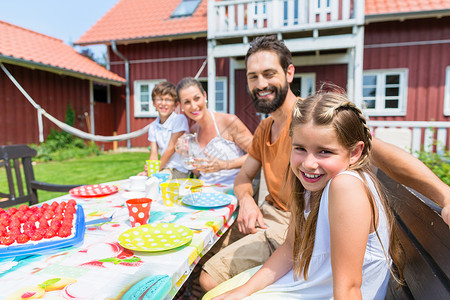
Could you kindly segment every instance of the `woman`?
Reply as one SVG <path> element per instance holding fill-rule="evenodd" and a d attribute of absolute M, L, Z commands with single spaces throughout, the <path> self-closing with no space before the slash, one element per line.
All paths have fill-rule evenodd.
<path fill-rule="evenodd" d="M 196 158 L 193 167 L 195 167 L 194 173 L 200 177 L 206 184 L 223 184 L 232 185 L 236 176 L 245 160 L 247 156 L 246 152 L 252 141 L 252 134 L 239 118 L 231 114 L 213 112 L 207 109 L 207 95 L 199 81 L 193 78 L 188 77 L 183 79 L 178 83 L 177 90 L 178 99 L 180 100 L 182 110 L 188 118 L 195 122 L 190 128 L 190 132 L 197 134 L 198 142 L 203 151 L 206 158 Z M 180 152 L 180 143 L 177 143 L 176 152 Z"/>

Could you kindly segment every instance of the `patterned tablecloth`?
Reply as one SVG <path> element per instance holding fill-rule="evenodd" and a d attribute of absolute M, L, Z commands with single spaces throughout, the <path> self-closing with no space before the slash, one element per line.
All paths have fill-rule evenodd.
<path fill-rule="evenodd" d="M 193 231 L 193 237 L 190 243 L 175 249 L 161 252 L 140 252 L 123 248 L 118 242 L 119 235 L 131 228 L 128 218 L 128 211 L 124 204 L 127 199 L 144 196 L 138 192 L 128 192 L 124 187 L 129 185 L 128 180 L 110 183 L 119 187 L 118 193 L 96 198 L 75 197 L 68 194 L 50 201 L 66 201 L 73 199 L 84 208 L 86 228 L 83 244 L 39 255 L 6 258 L 0 259 L 0 300 L 6 299 L 14 293 L 36 289 L 42 294 L 42 288 L 47 289 L 39 298 L 46 299 L 119 299 L 134 285 L 141 280 L 153 275 L 169 275 L 172 281 L 172 288 L 165 299 L 172 299 L 200 259 L 214 244 L 235 220 L 237 201 L 235 197 L 231 196 L 231 204 L 225 206 L 212 208 L 199 208 L 181 204 L 170 207 L 164 206 L 161 200 L 152 202 L 149 224 L 172 223 L 186 226 Z M 232 188 L 223 186 L 203 187 L 203 193 L 229 193 Z M 52 291 L 50 287 L 53 281 L 57 281 L 64 286 Z"/>

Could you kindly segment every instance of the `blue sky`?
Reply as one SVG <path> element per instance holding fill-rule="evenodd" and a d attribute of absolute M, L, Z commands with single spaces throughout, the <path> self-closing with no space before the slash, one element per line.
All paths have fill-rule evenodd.
<path fill-rule="evenodd" d="M 0 20 L 50 36 L 61 39 L 66 43 L 70 45 L 77 40 L 91 27 L 108 11 L 120 0 L 0 0 Z M 88 47 L 93 51 L 96 58 L 100 60 L 106 49 L 104 45 Z M 79 51 L 84 48 L 78 46 L 74 48 Z"/>

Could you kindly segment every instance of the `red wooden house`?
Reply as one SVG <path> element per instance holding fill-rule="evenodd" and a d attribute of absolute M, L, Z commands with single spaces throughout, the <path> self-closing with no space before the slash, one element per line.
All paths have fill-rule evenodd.
<path fill-rule="evenodd" d="M 75 126 L 81 130 L 103 135 L 112 135 L 114 128 L 114 119 L 121 116 L 115 116 L 113 107 L 108 97 L 110 86 L 119 86 L 125 84 L 125 79 L 81 55 L 62 41 L 0 20 L 0 63 L 3 67 L 0 71 L 0 144 L 38 143 L 44 139 L 55 125 L 41 115 L 26 98 L 12 80 L 16 81 L 35 102 L 48 113 L 63 122 L 68 105 L 74 109 L 76 114 Z"/>
<path fill-rule="evenodd" d="M 137 130 L 152 121 L 155 113 L 151 104 L 150 93 L 155 82 L 166 80 L 176 83 L 183 77 L 198 75 L 208 89 L 209 106 L 217 111 L 236 113 L 253 131 L 262 117 L 256 113 L 247 94 L 245 70 L 243 59 L 251 41 L 255 36 L 275 34 L 283 40 L 292 52 L 297 74 L 290 88 L 301 97 L 313 93 L 322 81 L 330 81 L 344 87 L 357 104 L 364 107 L 372 126 L 384 137 L 381 127 L 403 128 L 401 135 L 407 134 L 406 147 L 416 151 L 421 145 L 430 146 L 433 137 L 439 141 L 438 150 L 449 147 L 450 105 L 450 3 L 446 0 L 365 0 L 237 0 L 233 1 L 181 0 L 121 0 L 75 43 L 79 45 L 106 44 L 108 48 L 110 70 L 127 79 L 126 87 L 119 88 L 111 98 L 116 110 L 115 128 L 120 133 Z M 131 140 L 131 146 L 147 146 L 146 136 Z M 394 129 L 390 136 L 398 134 Z"/>

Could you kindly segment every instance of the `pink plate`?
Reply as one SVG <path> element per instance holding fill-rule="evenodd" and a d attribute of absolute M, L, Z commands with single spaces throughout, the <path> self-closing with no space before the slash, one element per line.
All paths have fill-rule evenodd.
<path fill-rule="evenodd" d="M 101 184 L 97 184 L 95 185 L 86 185 L 74 188 L 69 191 L 70 194 L 74 196 L 81 197 L 96 197 L 109 195 L 118 192 L 118 187 L 116 186 Z"/>

